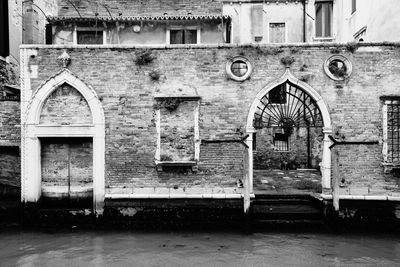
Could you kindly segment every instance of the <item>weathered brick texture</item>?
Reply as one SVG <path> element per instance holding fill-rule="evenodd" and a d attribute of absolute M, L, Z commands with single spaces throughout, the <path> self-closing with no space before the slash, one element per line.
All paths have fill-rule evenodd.
<path fill-rule="evenodd" d="M 2 146 L 4 147 L 0 147 L 0 184 L 8 186 L 20 187 L 20 166 L 21 166 L 20 162 L 19 147 L 6 147 Z"/>
<path fill-rule="evenodd" d="M 222 9 L 222 0 L 138 0 L 110 0 L 102 1 L 103 5 L 99 1 L 83 0 L 75 0 L 71 1 L 63 0 L 59 0 L 59 16 L 73 16 L 77 18 L 78 14 L 74 7 L 74 5 L 82 16 L 94 16 L 96 12 L 101 16 L 109 16 L 109 11 L 114 16 L 119 16 L 120 12 L 124 16 L 154 16 L 167 14 L 170 15 L 186 15 L 190 13 L 194 15 L 201 15 L 220 14 Z M 73 7 L 70 2 L 74 3 Z"/>
<path fill-rule="evenodd" d="M 43 106 L 42 111 L 40 117 L 40 124 L 92 124 L 92 117 L 91 112 L 86 100 L 77 90 L 66 84 L 64 84 L 52 92 L 52 93 L 46 100 Z"/>
<path fill-rule="evenodd" d="M 237 139 L 242 136 L 249 109 L 257 93 L 269 83 L 282 76 L 285 70 L 280 58 L 290 55 L 294 57 L 295 61 L 290 69 L 295 76 L 305 81 L 318 92 L 327 104 L 335 131 L 347 141 L 379 140 L 379 145 L 334 147 L 339 150 L 340 162 L 340 176 L 345 178 L 344 188 L 353 191 L 358 188 L 368 188 L 371 192 L 382 188 L 388 192 L 399 192 L 397 178 L 392 175 L 385 175 L 380 164 L 383 160 L 382 153 L 382 104 L 379 97 L 383 95 L 400 95 L 397 85 L 400 74 L 400 49 L 398 45 L 375 45 L 361 44 L 359 49 L 352 54 L 343 45 L 327 45 L 297 46 L 194 48 L 153 49 L 154 61 L 148 65 L 138 66 L 135 63 L 134 49 L 122 48 L 77 48 L 67 50 L 71 57 L 70 70 L 96 91 L 100 98 L 105 112 L 106 126 L 106 186 L 130 186 L 134 187 L 190 185 L 201 187 L 221 186 L 226 187 L 236 186 L 237 180 L 243 178 L 243 147 L 240 143 L 201 144 L 199 170 L 196 174 L 190 171 L 174 172 L 157 172 L 154 163 L 157 144 L 156 116 L 154 95 L 161 85 L 173 87 L 177 82 L 185 83 L 196 89 L 201 98 L 199 123 L 200 139 Z M 31 80 L 32 89 L 36 88 L 45 80 L 60 70 L 56 60 L 63 50 L 48 47 L 39 49 L 35 62 L 39 68 L 39 77 Z M 327 77 L 323 70 L 323 63 L 337 49 L 353 63 L 353 72 L 347 80 L 342 82 L 334 81 Z M 227 59 L 239 55 L 247 57 L 253 65 L 254 70 L 249 80 L 238 82 L 229 79 L 224 71 Z M 162 74 L 159 82 L 153 82 L 147 74 L 156 69 Z"/>

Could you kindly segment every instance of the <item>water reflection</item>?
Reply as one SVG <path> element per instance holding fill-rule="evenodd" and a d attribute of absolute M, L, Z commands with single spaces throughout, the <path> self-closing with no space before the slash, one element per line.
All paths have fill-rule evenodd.
<path fill-rule="evenodd" d="M 245 235 L 234 233 L 143 233 L 121 232 L 76 232 L 50 234 L 35 232 L 24 232 L 0 233 L 0 266 L 175 266 L 395 266 L 400 264 L 400 238 L 384 235 L 356 235 L 344 236 L 329 234 L 306 234 L 276 233 Z"/>

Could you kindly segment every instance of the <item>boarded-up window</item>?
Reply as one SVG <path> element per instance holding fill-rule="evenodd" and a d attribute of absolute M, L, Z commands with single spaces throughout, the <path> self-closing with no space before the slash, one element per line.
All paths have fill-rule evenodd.
<path fill-rule="evenodd" d="M 187 30 L 183 29 L 181 30 L 170 30 L 170 44 L 196 44 L 197 42 L 197 30 L 193 29 L 194 30 Z"/>
<path fill-rule="evenodd" d="M 285 23 L 270 23 L 269 26 L 269 39 L 270 43 L 283 43 L 286 41 L 285 34 Z"/>
<path fill-rule="evenodd" d="M 77 43 L 80 44 L 103 44 L 103 31 L 101 30 L 97 31 L 77 31 Z"/>
<path fill-rule="evenodd" d="M 186 101 L 174 98 L 167 98 L 159 101 L 160 109 L 160 123 L 161 121 L 160 130 L 160 141 L 161 145 L 160 150 L 160 161 L 193 161 L 195 158 L 195 113 L 198 106 L 198 101 Z"/>
<path fill-rule="evenodd" d="M 333 6 L 332 1 L 323 1 L 321 2 L 316 2 L 315 7 L 316 13 L 316 17 L 315 21 L 316 25 L 316 37 L 331 37 L 332 35 L 332 10 Z"/>

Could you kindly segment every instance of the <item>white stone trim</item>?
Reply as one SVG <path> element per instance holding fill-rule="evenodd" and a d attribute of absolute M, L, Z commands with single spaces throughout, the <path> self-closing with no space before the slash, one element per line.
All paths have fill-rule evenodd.
<path fill-rule="evenodd" d="M 291 72 L 289 68 L 287 68 L 284 74 L 278 79 L 270 83 L 261 89 L 257 95 L 256 95 L 248 113 L 246 127 L 246 132 L 250 135 L 254 132 L 253 121 L 257 107 L 262 98 L 271 90 L 275 88 L 275 87 L 288 81 L 300 87 L 315 100 L 317 105 L 320 109 L 324 125 L 324 143 L 322 161 L 320 165 L 322 173 L 322 187 L 326 189 L 331 189 L 331 151 L 329 148 L 331 141 L 328 137 L 332 132 L 331 120 L 328 107 L 323 99 L 316 90 L 306 83 L 296 78 Z M 248 141 L 249 150 L 249 166 L 253 164 L 253 157 L 252 148 L 252 138 Z M 253 170 L 249 167 L 248 173 L 250 182 L 253 180 Z"/>
<path fill-rule="evenodd" d="M 29 102 L 21 103 L 26 107 L 26 111 L 21 114 L 22 129 L 23 127 L 21 142 L 24 152 L 21 156 L 21 165 L 23 171 L 21 177 L 23 186 L 21 198 L 23 202 L 36 202 L 40 199 L 41 189 L 40 142 L 39 137 L 93 137 L 93 208 L 98 215 L 103 212 L 105 189 L 105 126 L 104 111 L 95 91 L 79 79 L 68 70 L 64 69 L 41 85 L 30 97 L 30 88 L 24 86 L 21 93 L 26 101 L 30 98 Z M 51 93 L 63 83 L 67 83 L 79 91 L 86 100 L 92 113 L 93 123 L 89 125 L 39 125 L 40 115 L 44 102 Z"/>
<path fill-rule="evenodd" d="M 239 199 L 243 198 L 243 194 L 237 193 L 239 194 L 106 194 L 105 197 L 107 199 Z M 251 198 L 255 198 L 255 194 L 251 194 L 250 196 Z"/>
<path fill-rule="evenodd" d="M 229 59 L 227 60 L 225 68 L 226 68 L 226 72 L 229 78 L 233 80 L 241 82 L 242 81 L 244 81 L 249 78 L 252 73 L 253 69 L 253 67 L 249 60 L 246 58 L 242 56 L 236 56 Z M 234 75 L 231 69 L 233 63 L 237 62 L 235 61 L 243 61 L 247 66 L 247 73 L 242 76 L 238 76 Z"/>
<path fill-rule="evenodd" d="M 350 60 L 342 55 L 333 55 L 326 59 L 323 65 L 324 71 L 327 76 L 331 79 L 337 81 L 341 81 L 347 79 L 351 75 L 352 71 L 352 64 Z M 342 77 L 338 77 L 333 74 L 329 69 L 329 66 L 332 61 L 335 61 L 333 60 L 338 60 L 343 62 L 343 63 L 346 67 L 346 76 Z"/>
<path fill-rule="evenodd" d="M 389 201 L 400 201 L 400 196 L 396 196 L 378 195 L 340 195 L 339 198 L 341 200 L 370 200 Z M 321 194 L 320 196 L 325 200 L 330 200 L 332 199 L 332 195 L 330 194 Z"/>

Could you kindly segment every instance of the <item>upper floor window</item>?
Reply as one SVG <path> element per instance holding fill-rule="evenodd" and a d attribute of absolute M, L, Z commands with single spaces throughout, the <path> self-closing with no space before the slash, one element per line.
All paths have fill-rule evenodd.
<path fill-rule="evenodd" d="M 103 44 L 103 31 L 82 31 L 78 30 L 77 33 L 77 44 Z"/>
<path fill-rule="evenodd" d="M 272 43 L 284 43 L 286 42 L 285 33 L 285 23 L 270 23 L 269 26 L 269 42 Z"/>
<path fill-rule="evenodd" d="M 316 37 L 331 37 L 332 35 L 332 16 L 333 2 L 331 1 L 320 1 L 316 0 L 315 7 L 316 13 L 316 17 L 315 21 L 316 25 Z"/>
<path fill-rule="evenodd" d="M 73 33 L 73 43 L 76 44 L 105 44 L 106 42 L 106 32 L 105 30 L 101 28 L 85 27 L 76 27 Z"/>
<path fill-rule="evenodd" d="M 198 30 L 196 29 L 173 29 L 169 30 L 170 34 L 168 35 L 170 36 L 169 43 L 172 44 L 197 44 L 198 42 L 197 34 Z"/>
<path fill-rule="evenodd" d="M 357 1 L 356 0 L 352 0 L 352 15 L 356 10 L 356 3 Z"/>

